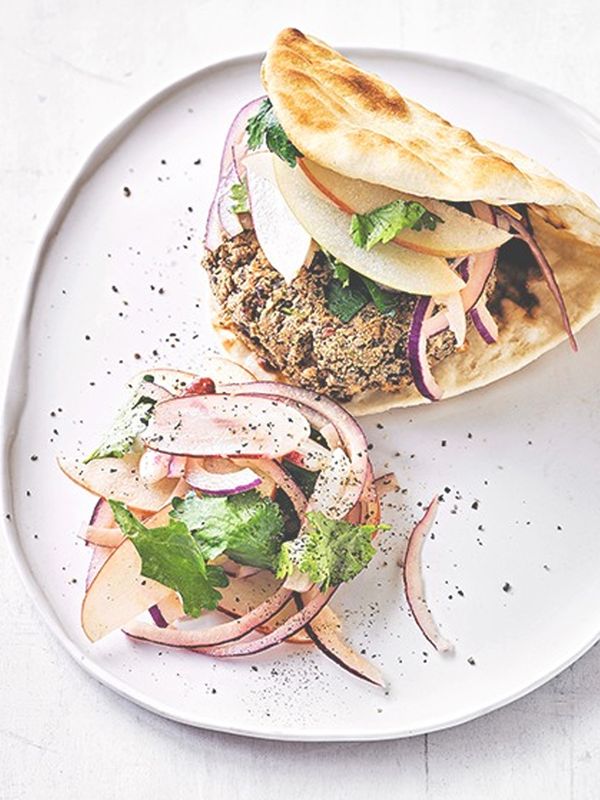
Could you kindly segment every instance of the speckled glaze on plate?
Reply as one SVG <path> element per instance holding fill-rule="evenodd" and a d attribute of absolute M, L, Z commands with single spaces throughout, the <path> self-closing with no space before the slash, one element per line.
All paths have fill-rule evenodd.
<path fill-rule="evenodd" d="M 5 412 L 4 496 L 8 541 L 25 584 L 56 636 L 88 672 L 126 697 L 162 715 L 197 726 L 255 736 L 299 740 L 360 740 L 408 736 L 454 725 L 506 704 L 546 681 L 586 651 L 600 637 L 600 540 L 594 523 L 600 516 L 599 326 L 593 323 L 580 334 L 581 352 L 575 357 L 564 345 L 520 373 L 487 388 L 440 404 L 365 419 L 378 471 L 395 470 L 403 490 L 388 501 L 384 517 L 391 525 L 373 565 L 335 598 L 350 640 L 379 664 L 389 680 L 388 693 L 359 682 L 314 651 L 288 645 L 246 661 L 218 662 L 199 656 L 130 642 L 119 631 L 92 647 L 79 628 L 79 613 L 89 552 L 76 535 L 94 500 L 61 476 L 55 456 L 93 446 L 120 400 L 126 380 L 145 366 L 160 365 L 202 371 L 202 353 L 214 344 L 200 273 L 201 236 L 226 130 L 235 110 L 260 92 L 257 55 L 216 65 L 191 76 L 154 97 L 104 141 L 85 164 L 56 213 L 40 249 L 17 341 Z M 597 199 L 600 182 L 599 125 L 587 112 L 544 90 L 483 69 L 429 57 L 385 51 L 357 50 L 348 55 L 393 82 L 404 92 L 479 135 L 524 150 Z M 456 643 L 455 655 L 442 657 L 431 650 L 409 616 L 397 562 L 419 507 L 438 491 L 446 497 L 425 554 L 428 598 L 445 634 Z"/>

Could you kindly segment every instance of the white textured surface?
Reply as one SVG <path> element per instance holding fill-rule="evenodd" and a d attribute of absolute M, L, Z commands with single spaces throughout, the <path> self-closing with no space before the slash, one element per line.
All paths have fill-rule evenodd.
<path fill-rule="evenodd" d="M 0 559 L 0 593 L 4 607 L 4 632 L 0 668 L 0 798 L 143 797 L 169 794 L 236 798 L 247 796 L 357 798 L 376 785 L 380 796 L 455 798 L 507 797 L 596 798 L 600 771 L 600 685 L 597 648 L 552 683 L 510 707 L 458 729 L 405 741 L 360 745 L 299 745 L 251 741 L 191 730 L 152 716 L 105 690 L 81 672 L 45 631 L 28 598 L 24 596 L 10 562 Z M 596 57 L 599 13 L 594 2 L 507 2 L 495 4 L 466 1 L 401 3 L 396 0 L 295 2 L 102 1 L 57 0 L 52 4 L 23 0 L 2 9 L 0 87 L 4 110 L 0 207 L 3 223 L 1 316 L 5 341 L 9 338 L 36 243 L 70 176 L 99 139 L 136 105 L 163 86 L 209 62 L 264 47 L 278 28 L 291 23 L 338 43 L 401 47 L 464 58 L 518 74 L 557 90 L 600 114 L 600 64 Z"/>

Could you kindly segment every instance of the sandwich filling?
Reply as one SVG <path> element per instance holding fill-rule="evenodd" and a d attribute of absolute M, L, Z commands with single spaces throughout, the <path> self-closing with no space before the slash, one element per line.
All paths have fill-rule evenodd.
<path fill-rule="evenodd" d="M 268 98 L 260 98 L 244 107 L 233 121 L 224 150 L 218 189 L 209 216 L 204 264 L 218 308 L 218 325 L 233 332 L 260 360 L 261 365 L 290 381 L 346 402 L 372 391 L 395 393 L 414 385 L 426 400 L 439 400 L 443 393 L 432 372 L 434 365 L 468 346 L 467 334 L 479 336 L 489 346 L 499 341 L 503 299 L 510 299 L 532 316 L 539 302 L 527 283 L 539 270 L 559 307 L 566 332 L 576 348 L 563 298 L 549 263 L 534 238 L 526 206 L 492 206 L 483 202 L 447 202 L 403 193 L 338 174 L 305 157 L 282 129 Z"/>

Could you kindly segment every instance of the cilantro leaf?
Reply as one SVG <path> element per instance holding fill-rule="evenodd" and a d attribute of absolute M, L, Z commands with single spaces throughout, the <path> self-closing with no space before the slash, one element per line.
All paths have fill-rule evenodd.
<path fill-rule="evenodd" d="M 246 184 L 243 182 L 236 183 L 231 186 L 230 195 L 232 202 L 231 210 L 235 213 L 241 214 L 249 212 L 249 202 Z"/>
<path fill-rule="evenodd" d="M 171 517 L 186 524 L 206 559 L 211 560 L 224 553 L 237 563 L 272 570 L 276 568 L 284 532 L 284 521 L 279 505 L 254 490 L 226 497 L 198 496 L 191 492 L 183 499 L 173 499 Z"/>
<path fill-rule="evenodd" d="M 340 520 L 331 520 L 320 512 L 308 512 L 305 526 L 297 538 L 283 544 L 276 576 L 285 579 L 297 569 L 308 576 L 312 582 L 318 585 L 324 590 L 352 579 L 366 567 L 376 551 L 371 542 L 371 538 L 374 532 L 384 527 L 375 525 L 356 525 Z"/>
<path fill-rule="evenodd" d="M 364 285 L 360 280 L 350 280 L 349 276 L 348 286 L 344 286 L 336 277 L 330 281 L 325 290 L 325 297 L 329 311 L 344 323 L 348 322 L 370 302 L 370 296 Z"/>
<path fill-rule="evenodd" d="M 148 376 L 144 376 L 126 404 L 119 411 L 112 424 L 110 429 L 105 435 L 100 445 L 85 459 L 83 463 L 88 463 L 92 460 L 109 457 L 121 458 L 133 449 L 137 438 L 148 425 L 157 401 L 152 395 L 152 381 L 147 380 Z"/>
<path fill-rule="evenodd" d="M 371 279 L 364 276 L 360 276 L 375 306 L 380 313 L 387 316 L 391 316 L 396 313 L 398 306 L 399 298 L 397 293 L 384 289 Z"/>
<path fill-rule="evenodd" d="M 406 228 L 417 230 L 427 229 L 434 230 L 437 224 L 444 222 L 441 218 L 427 210 L 424 206 L 417 202 L 399 199 L 365 214 L 352 214 L 350 233 L 355 244 L 360 247 L 369 250 L 378 243 L 386 243 L 392 240 L 401 231 Z"/>
<path fill-rule="evenodd" d="M 248 149 L 255 150 L 265 144 L 270 151 L 274 153 L 291 167 L 295 167 L 298 156 L 302 158 L 302 154 L 289 139 L 276 117 L 270 100 L 266 98 L 262 103 L 257 113 L 248 120 L 246 128 L 248 140 Z"/>
<path fill-rule="evenodd" d="M 225 587 L 229 582 L 222 568 L 213 565 L 207 566 L 205 558 L 185 523 L 174 519 L 170 520 L 167 526 L 149 529 L 144 526 L 126 507 L 122 502 L 109 500 L 115 519 L 124 534 L 132 541 L 142 560 L 141 574 L 177 591 L 181 597 L 185 613 L 197 618 L 204 609 L 214 610 L 222 597 L 215 587 Z"/>

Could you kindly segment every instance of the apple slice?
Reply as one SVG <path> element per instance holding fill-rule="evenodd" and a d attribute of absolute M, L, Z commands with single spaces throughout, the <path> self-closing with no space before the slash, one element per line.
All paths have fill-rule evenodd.
<path fill-rule="evenodd" d="M 81 614 L 81 625 L 87 637 L 94 642 L 126 624 L 153 605 L 160 602 L 172 593 L 172 589 L 141 575 L 141 559 L 133 543 L 127 539 L 120 545 L 106 561 L 91 583 L 84 597 Z"/>
<path fill-rule="evenodd" d="M 306 261 L 312 244 L 311 237 L 291 212 L 278 188 L 273 167 L 273 155 L 269 152 L 258 152 L 248 156 L 243 160 L 246 171 L 251 216 L 258 241 L 265 256 L 269 262 L 290 284 Z"/>
<path fill-rule="evenodd" d="M 297 218 L 319 245 L 354 270 L 380 284 L 397 291 L 421 295 L 433 295 L 448 294 L 459 291 L 464 285 L 462 279 L 451 269 L 443 258 L 416 252 L 392 243 L 376 245 L 369 251 L 357 247 L 352 240 L 350 233 L 350 217 L 320 191 L 314 185 L 299 167 L 292 168 L 274 156 L 273 163 L 278 185 L 285 200 Z"/>
<path fill-rule="evenodd" d="M 409 229 L 399 232 L 394 242 L 415 251 L 449 258 L 494 250 L 510 239 L 512 234 L 482 220 L 459 211 L 446 203 L 437 200 L 401 193 L 393 189 L 338 174 L 307 159 L 302 159 L 299 163 L 305 174 L 317 188 L 344 212 L 363 214 L 400 199 L 419 203 L 443 220 L 443 224 L 438 224 L 434 230 L 423 229 L 419 231 Z"/>
<path fill-rule="evenodd" d="M 220 394 L 179 397 L 158 404 L 142 438 L 147 446 L 160 452 L 192 457 L 209 456 L 233 456 L 244 457 L 255 456 L 278 457 L 298 448 L 310 435 L 310 424 L 300 412 L 283 402 L 264 397 L 240 393 L 233 396 Z"/>
<path fill-rule="evenodd" d="M 179 394 L 201 377 L 211 377 L 218 388 L 231 383 L 244 383 L 256 380 L 255 376 L 249 370 L 237 363 L 223 357 L 210 355 L 203 358 L 199 364 L 197 372 L 188 371 L 169 368 L 150 368 L 139 373 L 132 383 L 146 376 L 152 376 L 156 383 L 173 394 Z"/>
<path fill-rule="evenodd" d="M 177 483 L 176 479 L 165 478 L 151 485 L 142 481 L 138 471 L 139 455 L 130 454 L 120 458 L 106 458 L 94 460 L 86 464 L 78 460 L 58 459 L 59 465 L 64 474 L 79 485 L 98 496 L 122 501 L 132 508 L 139 510 L 151 512 L 157 511 L 165 505 L 172 496 Z"/>

